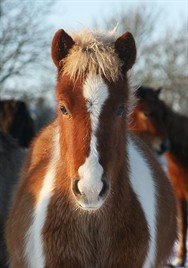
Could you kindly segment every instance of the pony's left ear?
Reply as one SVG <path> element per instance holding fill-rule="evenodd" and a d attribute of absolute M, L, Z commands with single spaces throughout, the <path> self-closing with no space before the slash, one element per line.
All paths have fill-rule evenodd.
<path fill-rule="evenodd" d="M 131 33 L 127 32 L 125 32 L 122 36 L 117 39 L 115 43 L 115 49 L 119 57 L 123 62 L 122 70 L 123 72 L 127 72 L 133 65 L 135 63 L 136 57 L 136 47 L 134 38 Z"/>
<path fill-rule="evenodd" d="M 71 37 L 62 29 L 59 29 L 55 34 L 52 43 L 51 52 L 52 58 L 54 62 L 58 69 L 60 66 L 60 61 L 67 55 L 69 50 L 74 44 L 75 43 Z"/>

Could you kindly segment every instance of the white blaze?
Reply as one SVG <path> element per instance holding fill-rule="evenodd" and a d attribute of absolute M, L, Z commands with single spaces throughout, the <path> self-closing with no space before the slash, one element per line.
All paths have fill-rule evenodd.
<path fill-rule="evenodd" d="M 99 75 L 88 75 L 88 76 L 83 87 L 83 94 L 87 102 L 88 112 L 90 113 L 91 123 L 91 130 L 90 153 L 85 162 L 79 169 L 78 171 L 80 178 L 78 185 L 80 192 L 84 192 L 87 198 L 89 204 L 93 204 L 97 202 L 96 198 L 97 198 L 102 189 L 103 185 L 102 181 L 103 169 L 99 162 L 99 155 L 97 149 L 97 141 L 96 134 L 98 127 L 99 123 L 99 119 L 101 112 L 103 106 L 109 95 L 107 86 Z"/>

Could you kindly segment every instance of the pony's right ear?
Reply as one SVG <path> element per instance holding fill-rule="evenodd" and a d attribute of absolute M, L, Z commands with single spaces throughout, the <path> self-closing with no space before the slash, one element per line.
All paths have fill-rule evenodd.
<path fill-rule="evenodd" d="M 74 44 L 75 43 L 71 37 L 62 29 L 59 29 L 55 34 L 52 42 L 51 51 L 52 58 L 54 63 L 57 67 L 58 69 L 60 66 L 60 61 L 67 55 L 69 50 Z"/>
<path fill-rule="evenodd" d="M 123 35 L 118 38 L 115 42 L 115 49 L 116 51 L 123 63 L 122 70 L 123 72 L 127 72 L 132 67 L 135 62 L 136 58 L 136 46 L 134 38 L 132 34 L 128 32 L 125 32 Z"/>

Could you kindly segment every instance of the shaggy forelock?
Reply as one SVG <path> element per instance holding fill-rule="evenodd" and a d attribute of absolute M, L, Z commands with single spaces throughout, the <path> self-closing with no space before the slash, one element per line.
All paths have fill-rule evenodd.
<path fill-rule="evenodd" d="M 85 29 L 80 32 L 74 33 L 71 35 L 75 43 L 73 47 L 70 50 L 68 55 L 62 61 L 63 70 L 62 68 L 63 73 L 68 74 L 72 79 L 76 79 L 83 76 L 88 73 L 98 74 L 105 77 L 108 80 L 116 81 L 121 74 L 121 68 L 122 64 L 115 50 L 114 44 L 115 40 L 115 35 L 114 31 L 106 33 L 99 31 L 93 31 Z"/>

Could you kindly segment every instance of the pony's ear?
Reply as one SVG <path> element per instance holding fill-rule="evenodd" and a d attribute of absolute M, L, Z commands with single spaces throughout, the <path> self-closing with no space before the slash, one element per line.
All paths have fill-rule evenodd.
<path fill-rule="evenodd" d="M 163 88 L 161 87 L 160 87 L 156 90 L 157 96 L 158 97 L 159 96 Z"/>
<path fill-rule="evenodd" d="M 142 86 L 138 87 L 135 91 L 135 95 L 138 100 L 144 100 L 145 98 L 145 93 L 144 86 Z"/>
<path fill-rule="evenodd" d="M 136 47 L 134 38 L 131 33 L 127 32 L 125 32 L 122 36 L 117 39 L 115 43 L 115 49 L 119 57 L 123 62 L 122 70 L 123 72 L 127 72 L 133 65 L 135 63 L 136 57 Z"/>
<path fill-rule="evenodd" d="M 74 41 L 73 40 L 64 30 L 60 29 L 55 34 L 52 43 L 51 52 L 52 58 L 54 62 L 58 69 L 60 66 L 60 61 L 67 55 L 70 48 L 74 45 Z"/>

